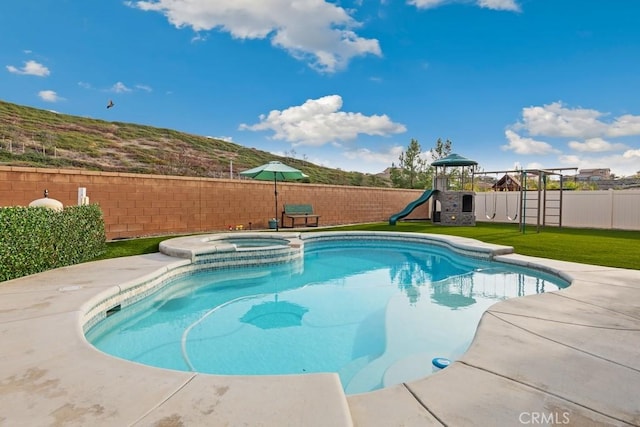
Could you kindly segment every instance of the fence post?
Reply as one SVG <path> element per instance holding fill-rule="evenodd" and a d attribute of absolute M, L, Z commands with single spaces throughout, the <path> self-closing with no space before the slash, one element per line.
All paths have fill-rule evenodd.
<path fill-rule="evenodd" d="M 610 203 L 609 202 L 610 210 L 609 214 L 610 218 L 610 229 L 614 229 L 614 191 L 611 187 L 608 191 L 609 191 L 609 195 Z"/>

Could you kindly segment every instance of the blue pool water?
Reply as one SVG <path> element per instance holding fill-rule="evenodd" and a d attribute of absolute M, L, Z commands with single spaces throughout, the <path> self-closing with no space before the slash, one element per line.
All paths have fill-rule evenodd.
<path fill-rule="evenodd" d="M 213 374 L 250 375 L 337 372 L 347 394 L 366 392 L 426 376 L 433 371 L 431 360 L 437 356 L 455 360 L 465 352 L 473 337 L 482 313 L 495 302 L 514 297 L 556 290 L 567 285 L 560 280 L 531 270 L 519 269 L 494 262 L 476 260 L 456 255 L 446 250 L 415 243 L 380 241 L 307 243 L 304 258 L 290 263 L 247 268 L 224 269 L 196 273 L 177 280 L 157 293 L 112 315 L 88 331 L 87 339 L 100 350 L 118 357 L 154 366 Z"/>

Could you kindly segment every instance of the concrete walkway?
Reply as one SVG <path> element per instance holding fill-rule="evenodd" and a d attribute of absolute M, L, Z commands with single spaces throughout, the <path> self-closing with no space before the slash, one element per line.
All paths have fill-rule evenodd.
<path fill-rule="evenodd" d="M 573 280 L 571 287 L 562 291 L 508 300 L 492 306 L 483 316 L 475 340 L 466 354 L 445 370 L 420 380 L 369 393 L 345 397 L 337 374 L 244 377 L 207 375 L 166 370 L 135 364 L 100 353 L 85 341 L 81 323 L 90 301 L 105 292 L 117 292 L 120 286 L 186 262 L 160 253 L 81 264 L 0 283 L 0 426 L 364 426 L 466 426 L 571 425 L 577 426 L 640 425 L 640 270 L 625 270 L 531 258 L 513 254 L 496 257 L 501 261 L 521 265 L 543 265 Z"/>

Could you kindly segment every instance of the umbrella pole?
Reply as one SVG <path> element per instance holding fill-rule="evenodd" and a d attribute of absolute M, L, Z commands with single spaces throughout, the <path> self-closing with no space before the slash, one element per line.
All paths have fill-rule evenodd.
<path fill-rule="evenodd" d="M 274 218 L 276 222 L 276 233 L 278 230 L 278 225 L 279 227 L 278 220 L 278 204 L 277 195 L 278 197 L 277 188 L 277 178 L 275 174 L 274 175 L 274 184 L 275 204 L 275 216 Z"/>

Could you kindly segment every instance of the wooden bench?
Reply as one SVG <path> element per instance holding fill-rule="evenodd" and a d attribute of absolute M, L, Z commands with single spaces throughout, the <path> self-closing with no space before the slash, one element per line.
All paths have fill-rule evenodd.
<path fill-rule="evenodd" d="M 295 225 L 296 219 L 300 219 L 304 218 L 304 226 L 309 227 L 317 227 L 318 225 L 320 215 L 314 214 L 312 205 L 304 204 L 285 204 L 282 214 L 281 224 L 283 228 L 293 228 Z M 287 227 L 285 219 L 291 219 L 291 225 Z"/>

